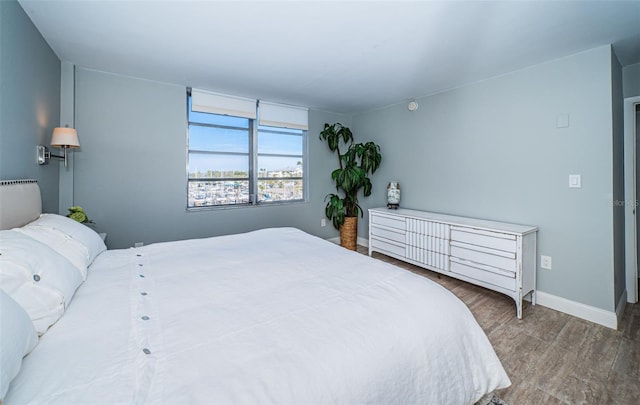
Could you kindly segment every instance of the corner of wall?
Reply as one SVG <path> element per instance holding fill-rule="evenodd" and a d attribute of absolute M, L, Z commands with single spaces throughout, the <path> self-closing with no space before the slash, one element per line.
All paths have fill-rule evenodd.
<path fill-rule="evenodd" d="M 622 67 L 612 47 L 611 50 L 611 119 L 613 155 L 612 166 L 613 185 L 612 190 L 614 201 L 625 201 L 624 162 L 624 120 Z M 613 280 L 614 288 L 613 305 L 617 304 L 625 289 L 625 204 L 612 204 L 613 228 Z"/>
<path fill-rule="evenodd" d="M 627 301 L 627 291 L 625 290 L 621 296 L 616 306 L 616 329 L 622 324 L 622 320 L 624 312 L 626 307 Z"/>
<path fill-rule="evenodd" d="M 640 96 L 640 63 L 626 66 L 622 67 L 623 83 L 623 97 L 626 98 L 631 97 Z"/>
<path fill-rule="evenodd" d="M 60 108 L 60 126 L 67 126 L 75 128 L 75 67 L 71 62 L 61 61 Z M 74 157 L 74 152 L 68 153 L 68 166 L 59 165 L 59 189 L 58 212 L 63 215 L 67 213 L 67 208 L 74 205 Z"/>

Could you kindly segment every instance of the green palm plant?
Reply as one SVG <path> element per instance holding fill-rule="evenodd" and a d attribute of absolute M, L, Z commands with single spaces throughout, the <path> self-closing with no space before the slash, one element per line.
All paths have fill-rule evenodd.
<path fill-rule="evenodd" d="M 373 142 L 359 143 L 354 143 L 353 135 L 350 129 L 338 123 L 332 124 L 325 123 L 324 127 L 319 136 L 320 140 L 326 141 L 330 150 L 338 155 L 339 167 L 330 174 L 336 185 L 336 193 L 329 194 L 324 198 L 327 203 L 325 210 L 326 217 L 331 220 L 335 228 L 339 230 L 345 221 L 345 217 L 363 217 L 363 211 L 358 202 L 358 195 L 361 188 L 365 197 L 370 195 L 372 190 L 372 184 L 369 178 L 379 167 L 382 159 L 379 146 Z M 340 145 L 347 149 L 342 155 Z"/>

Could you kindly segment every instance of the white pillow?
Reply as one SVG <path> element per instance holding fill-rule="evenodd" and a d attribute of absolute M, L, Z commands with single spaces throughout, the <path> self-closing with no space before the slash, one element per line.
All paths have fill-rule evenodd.
<path fill-rule="evenodd" d="M 24 234 L 48 246 L 71 262 L 79 271 L 82 277 L 83 281 L 86 280 L 87 268 L 90 263 L 90 259 L 89 252 L 86 246 L 82 244 L 68 235 L 56 229 L 39 226 L 25 226 L 22 228 L 13 229 Z"/>
<path fill-rule="evenodd" d="M 0 288 L 0 401 L 3 399 L 7 392 L 9 385 L 12 380 L 18 373 L 21 367 L 23 357 L 31 351 L 35 347 L 38 342 L 38 338 L 32 322 L 25 310 Z"/>
<path fill-rule="evenodd" d="M 66 307 L 70 302 L 77 288 L 82 282 L 82 276 L 73 264 L 44 244 L 15 230 L 0 231 L 0 287 L 25 309 L 38 333 L 43 334 L 63 313 Z"/>
<path fill-rule="evenodd" d="M 42 214 L 40 218 L 30 223 L 22 228 L 39 227 L 54 229 L 60 231 L 83 245 L 87 248 L 89 255 L 89 262 L 87 266 L 91 264 L 98 255 L 107 249 L 101 237 L 91 228 L 67 217 L 55 214 Z"/>

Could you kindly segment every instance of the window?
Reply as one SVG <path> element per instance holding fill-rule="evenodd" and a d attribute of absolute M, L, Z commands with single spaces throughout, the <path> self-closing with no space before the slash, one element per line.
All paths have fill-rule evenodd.
<path fill-rule="evenodd" d="M 302 130 L 280 128 L 263 126 L 258 127 L 258 146 L 257 150 L 258 174 L 258 202 L 303 200 L 304 196 L 303 166 L 304 134 Z"/>
<path fill-rule="evenodd" d="M 251 100 L 193 90 L 188 96 L 188 189 L 187 208 L 247 205 L 305 201 L 306 193 L 305 169 L 306 165 L 306 109 L 267 103 L 261 108 L 262 103 Z M 297 124 L 296 115 L 304 118 L 304 124 Z M 288 118 L 282 112 L 293 113 L 293 119 Z"/>

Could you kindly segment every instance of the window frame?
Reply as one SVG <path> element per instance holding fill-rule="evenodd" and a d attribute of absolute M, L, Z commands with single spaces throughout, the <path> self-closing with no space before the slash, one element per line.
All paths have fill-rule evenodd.
<path fill-rule="evenodd" d="M 309 178 L 308 169 L 309 165 L 308 130 L 264 125 L 259 125 L 260 113 L 259 100 L 256 104 L 256 119 L 240 117 L 224 114 L 218 114 L 194 111 L 200 113 L 248 119 L 248 178 L 190 178 L 189 168 L 191 153 L 210 154 L 220 154 L 232 156 L 245 156 L 245 153 L 235 152 L 224 152 L 192 150 L 190 146 L 190 130 L 192 125 L 217 128 L 244 129 L 236 127 L 191 121 L 192 108 L 191 103 L 191 89 L 188 87 L 186 101 L 187 113 L 186 144 L 186 211 L 195 211 L 229 209 L 277 205 L 302 204 L 309 202 Z M 190 184 L 194 182 L 208 182 L 235 181 L 240 180 L 249 182 L 249 202 L 226 204 L 215 204 L 200 206 L 190 206 Z M 301 156 L 284 154 L 259 153 L 258 146 L 259 134 L 262 130 L 267 133 L 284 134 L 289 131 L 291 136 L 300 136 L 302 140 Z M 302 177 L 259 177 L 258 156 L 275 157 L 286 157 L 300 158 L 302 162 Z M 289 200 L 260 201 L 259 194 L 259 187 L 260 181 L 271 180 L 302 180 L 302 198 Z M 300 131 L 299 134 L 292 131 Z"/>

